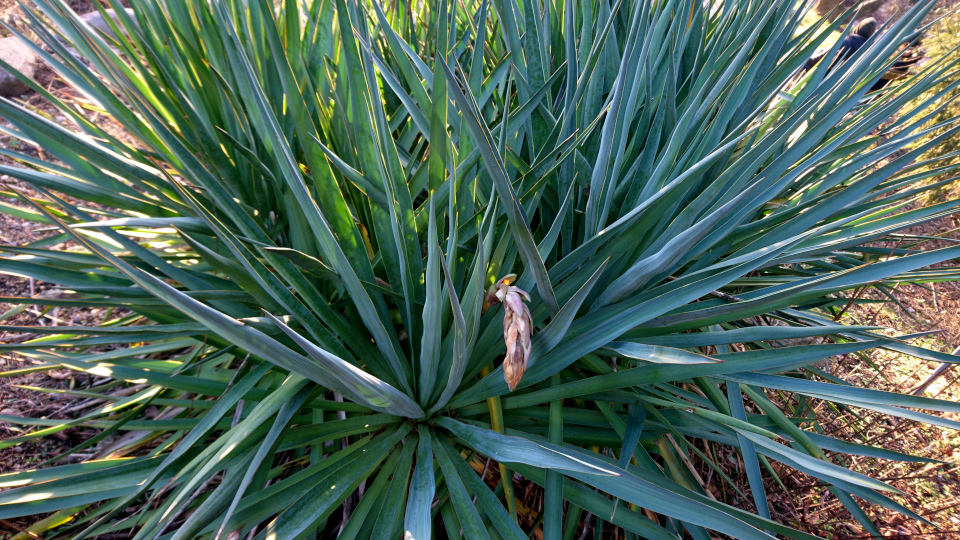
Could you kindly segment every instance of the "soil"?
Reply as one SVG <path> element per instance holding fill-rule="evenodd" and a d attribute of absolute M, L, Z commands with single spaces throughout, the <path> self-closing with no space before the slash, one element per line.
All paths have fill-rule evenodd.
<path fill-rule="evenodd" d="M 846 467 L 884 481 L 901 490 L 906 495 L 892 498 L 937 525 L 940 529 L 923 524 L 881 507 L 864 504 L 867 513 L 886 538 L 931 540 L 960 538 L 960 433 L 953 430 L 856 409 L 837 413 L 821 402 L 814 408 L 826 434 L 847 441 L 881 446 L 887 449 L 945 462 L 941 464 L 914 464 L 860 457 L 849 458 L 841 463 Z M 932 331 L 937 333 L 912 340 L 912 344 L 947 353 L 960 347 L 960 284 L 951 282 L 924 285 L 900 284 L 893 293 L 899 303 L 870 304 L 852 307 L 843 318 L 846 324 L 886 326 L 885 335 L 900 336 Z M 837 500 L 813 478 L 792 472 L 782 480 L 790 492 L 786 492 L 770 479 L 766 484 L 774 509 L 774 515 L 811 533 L 841 539 L 870 538 Z M 871 352 L 868 360 L 852 354 L 837 360 L 831 374 L 856 386 L 901 393 L 911 393 L 942 364 L 879 349 Z M 943 237 L 921 246 L 925 250 L 954 246 L 960 239 L 960 213 L 908 230 L 904 234 Z M 960 370 L 955 367 L 938 378 L 918 395 L 954 402 L 960 402 Z M 889 300 L 873 289 L 864 291 L 862 299 Z M 933 413 L 954 421 L 960 420 L 960 414 Z M 782 396 L 769 395 L 783 404 Z M 959 266 L 960 261 L 954 261 L 948 265 Z"/>

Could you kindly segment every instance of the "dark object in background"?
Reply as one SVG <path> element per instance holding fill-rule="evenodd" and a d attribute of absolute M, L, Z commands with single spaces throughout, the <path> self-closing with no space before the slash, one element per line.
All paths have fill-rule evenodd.
<path fill-rule="evenodd" d="M 854 27 L 850 34 L 844 38 L 836 58 L 828 71 L 832 71 L 838 64 L 851 56 L 875 33 L 877 26 L 876 20 L 872 18 L 866 18 Z M 824 49 L 815 53 L 806 63 L 805 67 L 809 70 L 822 60 L 824 56 L 828 53 L 828 49 Z"/>
<path fill-rule="evenodd" d="M 840 47 L 836 58 L 831 65 L 827 72 L 832 71 L 841 63 L 849 58 L 877 31 L 877 21 L 871 17 L 863 20 L 855 26 L 849 35 L 845 37 Z M 871 92 L 882 89 L 892 81 L 906 76 L 909 68 L 918 62 L 922 57 L 919 47 L 919 41 L 905 47 L 901 56 L 890 68 L 871 88 Z M 812 68 L 826 56 L 828 48 L 815 53 L 806 63 L 804 67 L 808 70 Z"/>
<path fill-rule="evenodd" d="M 871 92 L 879 90 L 891 83 L 892 81 L 906 77 L 910 68 L 922 59 L 923 55 L 920 49 L 921 42 L 919 40 L 905 47 L 900 57 L 876 83 L 871 88 Z"/>

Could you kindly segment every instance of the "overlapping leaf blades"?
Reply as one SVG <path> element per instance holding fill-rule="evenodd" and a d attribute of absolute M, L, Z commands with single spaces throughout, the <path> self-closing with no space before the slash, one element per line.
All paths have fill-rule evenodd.
<path fill-rule="evenodd" d="M 8 134 L 43 148 L 47 161 L 6 149 L 23 167 L 0 166 L 23 184 L 1 190 L 21 203 L 0 210 L 58 231 L 30 246 L 2 246 L 0 271 L 57 284 L 60 293 L 1 300 L 21 306 L 103 309 L 97 326 L 2 327 L 31 337 L 0 346 L 34 362 L 5 376 L 60 367 L 118 382 L 60 392 L 97 401 L 75 419 L 0 418 L 38 428 L 1 444 L 14 445 L 80 425 L 104 430 L 84 447 L 94 459 L 1 477 L 0 518 L 55 512 L 31 531 L 52 538 L 89 537 L 134 528 L 137 539 L 256 537 L 428 538 L 440 526 L 449 536 L 522 538 L 541 522 L 550 539 L 570 534 L 584 509 L 609 526 L 648 538 L 709 537 L 704 527 L 738 538 L 811 537 L 777 523 L 764 506 L 762 478 L 771 458 L 824 481 L 869 533 L 878 533 L 852 496 L 919 518 L 881 493 L 890 487 L 828 461 L 825 451 L 907 461 L 918 458 L 825 437 L 778 408 L 763 391 L 771 389 L 956 428 L 955 423 L 914 409 L 958 412 L 957 405 L 836 384 L 809 366 L 824 358 L 880 347 L 943 362 L 958 359 L 832 320 L 848 301 L 835 294 L 862 286 L 957 279 L 956 270 L 932 265 L 960 257 L 960 247 L 924 252 L 921 238 L 888 250 L 874 244 L 895 231 L 957 211 L 957 200 L 900 213 L 925 192 L 917 183 L 958 168 L 914 161 L 955 130 L 954 119 L 931 130 L 916 98 L 955 74 L 956 62 L 932 58 L 916 76 L 876 93 L 869 91 L 905 43 L 916 37 L 933 2 L 920 1 L 837 69 L 800 67 L 844 19 L 799 29 L 806 7 L 777 2 L 551 0 L 394 3 L 341 0 L 266 2 L 132 0 L 133 17 L 111 0 L 117 19 L 109 37 L 83 24 L 62 0 L 41 0 L 25 16 L 50 66 L 86 97 L 86 106 L 114 119 L 130 137 L 119 138 L 37 86 L 74 126 L 68 130 L 9 100 L 0 103 Z M 496 364 L 503 351 L 502 310 L 485 299 L 487 285 L 511 272 L 530 295 L 534 330 L 531 364 L 516 395 L 509 395 Z M 691 453 L 731 483 L 695 440 L 739 451 L 753 492 L 726 506 L 680 464 Z M 544 515 L 513 500 L 512 482 L 492 490 L 474 471 L 489 469 L 489 459 L 501 460 L 546 489 Z M 71 238 L 80 250 L 44 249 Z M 903 152 L 933 131 L 938 137 Z"/>

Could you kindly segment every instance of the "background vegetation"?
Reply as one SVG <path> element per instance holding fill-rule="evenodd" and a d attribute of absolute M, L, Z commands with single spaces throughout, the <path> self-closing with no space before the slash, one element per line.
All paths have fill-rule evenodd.
<path fill-rule="evenodd" d="M 939 19 L 938 23 L 926 34 L 922 44 L 923 49 L 928 56 L 935 57 L 954 56 L 958 54 L 957 47 L 960 42 L 960 13 L 944 5 L 935 12 Z M 956 99 L 956 89 L 938 97 L 935 106 L 938 112 L 930 121 L 935 124 L 950 118 L 956 117 L 959 111 Z M 930 158 L 934 157 L 947 156 L 945 163 L 956 163 L 960 144 L 955 136 L 943 140 L 929 150 L 924 157 Z M 955 181 L 936 193 L 937 200 L 940 201 L 956 197 L 958 193 L 958 186 Z M 934 91 L 941 90 L 947 86 L 943 84 Z"/>

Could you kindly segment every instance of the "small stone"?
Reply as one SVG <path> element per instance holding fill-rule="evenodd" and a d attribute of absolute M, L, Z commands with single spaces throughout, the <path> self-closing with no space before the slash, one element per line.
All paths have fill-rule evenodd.
<path fill-rule="evenodd" d="M 18 415 L 19 411 L 15 409 L 10 408 L 6 408 L 1 410 L 0 411 L 0 415 Z"/>
<path fill-rule="evenodd" d="M 99 11 L 95 11 L 79 16 L 82 20 L 94 28 L 108 35 L 112 35 L 112 31 L 109 24 L 104 17 Z M 119 28 L 122 30 L 122 26 L 117 19 L 115 12 L 111 8 L 104 11 L 108 17 L 112 18 Z M 136 22 L 136 17 L 132 9 L 128 8 L 125 10 L 129 16 Z"/>
<path fill-rule="evenodd" d="M 25 43 L 15 36 L 0 39 L 0 58 L 21 74 L 31 79 L 35 76 L 40 61 L 37 54 Z M 0 69 L 0 95 L 8 97 L 22 94 L 30 90 L 29 86 L 4 69 Z"/>

